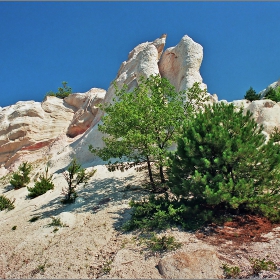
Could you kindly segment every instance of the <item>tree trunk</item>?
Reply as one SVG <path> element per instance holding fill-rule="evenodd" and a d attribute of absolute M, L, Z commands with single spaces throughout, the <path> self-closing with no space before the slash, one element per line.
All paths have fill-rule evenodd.
<path fill-rule="evenodd" d="M 164 176 L 163 170 L 163 166 L 161 165 L 160 164 L 159 171 L 160 173 L 161 183 L 165 183 L 166 182 Z"/>
<path fill-rule="evenodd" d="M 148 155 L 147 158 L 148 172 L 149 174 L 150 182 L 152 186 L 153 192 L 155 192 L 156 188 L 155 189 L 155 184 L 153 178 L 151 167 L 151 165 L 150 160 Z"/>

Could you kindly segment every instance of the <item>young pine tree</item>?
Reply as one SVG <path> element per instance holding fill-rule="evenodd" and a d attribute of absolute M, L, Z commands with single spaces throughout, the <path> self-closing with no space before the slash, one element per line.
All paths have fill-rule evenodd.
<path fill-rule="evenodd" d="M 257 94 L 255 90 L 254 90 L 251 86 L 250 89 L 246 91 L 246 93 L 244 97 L 244 98 L 250 101 L 259 100 L 260 100 L 260 94 Z"/>
<path fill-rule="evenodd" d="M 92 171 L 87 173 L 85 169 L 80 166 L 82 165 L 78 163 L 76 159 L 73 159 L 68 168 L 63 174 L 65 179 L 66 179 L 68 186 L 63 191 L 64 196 L 65 194 L 65 198 L 61 201 L 64 203 L 74 203 L 77 197 L 76 188 L 79 184 L 85 183 L 83 184 L 87 184 L 88 180 L 96 173 L 96 169 L 92 170 Z"/>
<path fill-rule="evenodd" d="M 280 154 L 279 145 L 274 145 L 273 141 L 266 142 L 261 127 L 251 118 L 252 114 L 248 112 L 244 115 L 242 109 L 238 110 L 232 105 L 215 104 L 211 107 L 206 107 L 204 112 L 200 111 L 189 125 L 185 127 L 183 134 L 178 141 L 178 150 L 171 157 L 169 176 L 169 185 L 173 193 L 178 197 L 193 201 L 197 200 L 200 205 L 223 208 L 237 212 L 247 210 L 264 215 L 275 221 L 280 219 L 279 203 L 280 199 L 280 177 L 279 173 L 280 163 Z"/>
<path fill-rule="evenodd" d="M 15 189 L 20 189 L 18 188 L 26 187 L 30 180 L 29 174 L 30 174 L 32 168 L 31 164 L 27 162 L 23 162 L 19 167 L 17 172 L 14 173 L 10 182 L 11 185 L 14 186 Z"/>

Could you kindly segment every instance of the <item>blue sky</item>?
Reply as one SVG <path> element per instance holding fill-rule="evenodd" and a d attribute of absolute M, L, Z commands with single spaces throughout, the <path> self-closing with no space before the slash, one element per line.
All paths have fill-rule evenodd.
<path fill-rule="evenodd" d="M 168 33 L 166 48 L 177 45 L 183 36 L 187 35 L 203 46 L 204 54 L 201 70 L 203 82 L 207 84 L 209 93 L 216 93 L 220 99 L 232 100 L 241 99 L 251 85 L 257 92 L 280 78 L 280 2 L 0 2 L 0 107 L 13 104 L 20 100 L 29 100 L 42 101 L 46 93 L 51 90 L 56 91 L 63 81 L 67 81 L 73 92 L 85 92 L 93 87 L 108 89 L 110 83 L 115 77 L 122 62 L 127 59 L 128 53 L 138 44 L 156 39 L 164 33 Z"/>

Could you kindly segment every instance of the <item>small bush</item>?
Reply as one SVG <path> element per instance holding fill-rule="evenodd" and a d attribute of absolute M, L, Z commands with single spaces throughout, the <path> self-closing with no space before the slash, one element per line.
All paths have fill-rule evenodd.
<path fill-rule="evenodd" d="M 259 100 L 260 100 L 260 94 L 257 94 L 255 90 L 251 87 L 250 88 L 248 91 L 247 90 L 245 95 L 244 98 L 250 101 Z"/>
<path fill-rule="evenodd" d="M 278 128 L 276 127 L 274 127 L 274 129 L 270 136 L 270 139 L 274 142 L 279 142 L 280 140 L 280 132 Z"/>
<path fill-rule="evenodd" d="M 223 267 L 224 273 L 226 278 L 229 279 L 233 278 L 235 279 L 239 276 L 240 270 L 240 268 L 236 266 L 232 267 L 228 266 L 227 264 L 223 264 L 222 269 Z"/>
<path fill-rule="evenodd" d="M 52 221 L 50 224 L 47 225 L 50 227 L 52 226 L 57 227 L 65 227 L 66 225 L 61 222 L 60 218 L 51 217 Z"/>
<path fill-rule="evenodd" d="M 278 102 L 280 101 L 280 87 L 279 86 L 276 88 L 272 88 L 271 86 L 265 94 L 264 97 L 267 99 L 269 99 L 273 101 Z"/>
<path fill-rule="evenodd" d="M 12 230 L 16 230 L 17 226 L 13 226 L 12 229 Z"/>
<path fill-rule="evenodd" d="M 270 260 L 266 260 L 265 258 L 261 260 L 259 259 L 255 259 L 251 258 L 250 261 L 252 265 L 253 273 L 257 275 L 258 274 L 263 270 L 270 271 L 275 271 L 277 268 L 276 264 L 272 261 Z"/>
<path fill-rule="evenodd" d="M 29 174 L 30 174 L 32 167 L 30 163 L 26 162 L 24 162 L 19 166 L 18 171 L 14 173 L 10 182 L 11 185 L 14 186 L 15 189 L 19 189 L 23 187 L 26 187 L 30 180 Z"/>
<path fill-rule="evenodd" d="M 7 210 L 9 211 L 10 210 L 14 209 L 14 204 L 15 198 L 12 202 L 10 199 L 3 195 L 0 195 L 0 211 Z"/>
<path fill-rule="evenodd" d="M 45 193 L 49 190 L 54 189 L 54 185 L 52 181 L 52 179 L 53 175 L 49 176 L 48 173 L 48 166 L 45 170 L 45 174 L 39 176 L 39 181 L 37 181 L 35 182 L 35 186 L 32 188 L 28 188 L 29 193 L 27 197 L 34 198 L 41 195 Z"/>
<path fill-rule="evenodd" d="M 73 159 L 70 165 L 67 170 L 63 174 L 67 182 L 68 186 L 68 187 L 63 190 L 63 194 L 65 194 L 65 198 L 62 201 L 62 203 L 71 203 L 75 202 L 77 195 L 76 191 L 75 190 L 78 185 L 82 183 L 86 184 L 91 177 L 96 173 L 95 169 L 87 174 L 85 169 L 81 167 L 81 164 L 77 163 L 76 159 Z"/>
<path fill-rule="evenodd" d="M 166 229 L 172 226 L 180 226 L 186 230 L 196 230 L 202 227 L 207 222 L 219 222 L 216 217 L 214 211 L 211 209 L 201 209 L 199 200 L 189 201 L 182 200 L 180 201 L 170 199 L 167 193 L 162 196 L 156 197 L 153 193 L 149 198 L 142 201 L 130 201 L 129 205 L 133 208 L 131 219 L 122 226 L 123 231 L 130 231 L 136 229 L 149 230 L 162 229 Z"/>
<path fill-rule="evenodd" d="M 154 233 L 151 238 L 151 239 L 146 242 L 148 246 L 149 249 L 155 252 L 160 251 L 170 251 L 175 250 L 181 247 L 182 244 L 178 242 L 176 242 L 174 236 L 167 236 L 165 235 L 161 237 L 157 237 Z"/>
<path fill-rule="evenodd" d="M 58 88 L 58 92 L 54 93 L 53 91 L 48 92 L 46 95 L 47 96 L 56 96 L 58 98 L 63 99 L 71 94 L 72 94 L 72 88 L 67 86 L 67 82 L 63 81 L 62 83 L 62 87 L 60 87 Z"/>

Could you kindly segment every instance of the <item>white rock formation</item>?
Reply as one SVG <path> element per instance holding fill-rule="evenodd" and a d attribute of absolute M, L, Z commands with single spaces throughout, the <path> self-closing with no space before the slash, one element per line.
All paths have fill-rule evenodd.
<path fill-rule="evenodd" d="M 269 134 L 271 134 L 275 126 L 276 127 L 280 130 L 280 102 L 277 103 L 273 101 L 266 99 L 262 99 L 264 100 L 260 100 L 252 101 L 250 105 L 245 108 L 245 113 L 248 109 L 249 110 L 253 113 L 253 117 L 256 122 L 263 125 L 264 127 L 264 131 Z"/>
<path fill-rule="evenodd" d="M 193 41 L 189 36 L 185 35 L 181 40 L 177 46 L 166 49 L 163 54 L 159 62 L 159 69 L 161 76 L 167 78 L 175 87 L 177 91 L 186 90 L 192 86 L 196 82 L 201 83 L 201 88 L 205 90 L 206 85 L 202 83 L 202 78 L 199 72 L 203 57 L 203 49 L 201 45 Z"/>
<path fill-rule="evenodd" d="M 93 88 L 84 94 L 80 93 L 76 93 L 72 94 L 65 98 L 65 102 L 72 106 L 73 106 L 77 109 L 67 131 L 67 136 L 74 137 L 85 132 L 91 125 L 93 120 L 98 112 L 98 108 L 96 106 L 102 102 L 106 93 L 105 89 Z"/>
<path fill-rule="evenodd" d="M 147 77 L 151 75 L 159 74 L 164 77 L 168 78 L 173 85 L 179 90 L 185 90 L 193 85 L 194 82 L 200 82 L 202 88 L 206 88 L 206 85 L 202 83 L 202 79 L 200 75 L 199 70 L 202 60 L 203 55 L 201 46 L 193 41 L 190 37 L 184 36 L 180 42 L 176 47 L 167 49 L 163 54 L 163 50 L 166 40 L 166 34 L 153 41 L 140 44 L 131 51 L 128 56 L 128 60 L 122 63 L 115 80 L 118 88 L 122 88 L 125 83 L 128 87 L 128 91 L 136 87 L 141 76 Z M 79 139 L 71 145 L 71 153 L 77 157 L 77 159 L 84 163 L 88 163 L 99 160 L 87 151 L 90 144 L 96 147 L 103 147 L 104 145 L 102 138 L 104 136 L 98 130 L 97 124 L 100 120 L 103 112 L 99 111 L 93 121 L 90 129 Z M 112 100 L 115 96 L 115 90 L 113 84 L 111 84 L 104 99 L 105 103 L 112 103 Z M 168 59 L 168 53 L 175 53 L 177 57 L 176 61 Z M 209 95 L 212 103 L 219 101 L 216 95 Z M 69 150 L 65 149 L 62 153 L 69 158 Z M 176 75 L 181 78 L 176 79 Z M 170 62 L 173 66 L 169 67 Z"/>
<path fill-rule="evenodd" d="M 4 107 L 0 112 L 0 161 L 1 171 L 0 176 L 5 174 L 8 169 L 14 169 L 24 160 L 32 162 L 41 158 L 48 158 L 53 153 L 59 152 L 63 147 L 68 145 L 76 139 L 67 138 L 67 134 L 74 137 L 82 133 L 88 129 L 97 112 L 96 104 L 103 100 L 106 91 L 101 89 L 92 89 L 85 94 L 73 94 L 63 100 L 49 95 L 42 103 L 33 101 L 19 102 L 11 106 Z"/>

